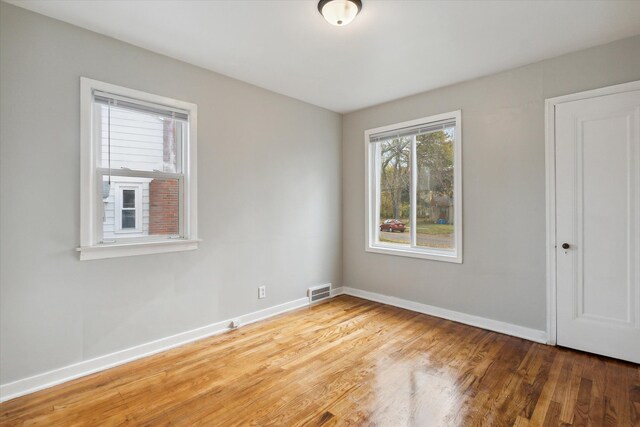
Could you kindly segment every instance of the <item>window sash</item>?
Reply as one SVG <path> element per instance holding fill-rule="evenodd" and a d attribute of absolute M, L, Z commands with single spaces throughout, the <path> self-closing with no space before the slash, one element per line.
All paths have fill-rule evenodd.
<path fill-rule="evenodd" d="M 96 172 L 101 176 L 110 176 L 108 175 L 115 176 L 130 177 L 166 179 L 182 179 L 185 175 L 182 173 L 165 172 L 157 171 L 146 171 L 127 169 L 118 169 L 100 168 L 96 168 Z"/>
<path fill-rule="evenodd" d="M 126 170 L 111 171 L 111 176 L 124 177 L 140 178 L 161 179 L 176 179 L 178 182 L 178 234 L 156 234 L 144 236 L 132 237 L 126 237 L 129 229 L 122 229 L 119 218 L 116 218 L 116 234 L 120 234 L 123 236 L 104 239 L 104 225 L 102 219 L 104 204 L 102 197 L 102 185 L 104 178 L 109 176 L 109 169 L 99 168 L 96 172 L 96 181 L 98 188 L 96 188 L 96 198 L 94 201 L 96 207 L 95 236 L 95 240 L 99 245 L 123 243 L 148 242 L 161 241 L 186 238 L 185 221 L 187 212 L 186 199 L 186 180 L 183 174 L 159 172 L 138 171 Z M 142 202 L 143 194 L 136 192 L 136 210 L 141 209 L 136 214 L 136 229 L 130 232 L 140 232 L 142 229 Z M 115 205 L 116 216 L 122 211 L 127 209 Z M 125 185 L 118 185 L 118 192 L 131 186 Z M 137 220 L 140 215 L 140 222 Z"/>

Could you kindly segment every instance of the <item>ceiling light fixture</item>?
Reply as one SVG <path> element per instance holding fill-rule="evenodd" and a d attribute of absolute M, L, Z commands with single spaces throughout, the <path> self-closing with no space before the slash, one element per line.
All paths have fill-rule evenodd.
<path fill-rule="evenodd" d="M 361 10 L 362 8 L 362 4 L 361 0 L 320 0 L 318 4 L 318 9 L 320 13 L 325 19 L 329 23 L 336 26 L 344 26 L 350 23 Z"/>

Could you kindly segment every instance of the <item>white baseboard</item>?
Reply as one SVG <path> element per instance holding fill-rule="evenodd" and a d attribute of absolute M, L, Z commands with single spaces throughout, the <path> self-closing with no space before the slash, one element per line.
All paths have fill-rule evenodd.
<path fill-rule="evenodd" d="M 330 292 L 330 296 L 333 297 L 340 295 L 344 293 L 343 287 L 339 287 L 335 288 L 332 288 Z"/>
<path fill-rule="evenodd" d="M 0 385 L 0 402 L 8 400 L 47 388 L 84 376 L 107 369 L 144 357 L 201 339 L 228 331 L 232 319 L 228 319 L 188 331 L 102 356 L 5 384 Z M 289 311 L 309 305 L 309 299 L 305 297 L 234 318 L 239 319 L 241 326 L 271 317 Z M 342 288 L 332 289 L 332 296 L 340 294 Z"/>
<path fill-rule="evenodd" d="M 342 293 L 381 303 L 390 305 L 433 316 L 505 334 L 544 344 L 548 344 L 548 337 L 546 331 L 533 329 L 500 321 L 459 312 L 403 299 L 349 287 L 342 287 Z"/>
<path fill-rule="evenodd" d="M 232 318 L 205 326 L 85 361 L 5 384 L 0 385 L 0 402 L 8 400 L 44 389 L 84 376 L 104 370 L 185 344 L 228 331 Z M 338 287 L 331 290 L 331 297 L 346 294 L 466 324 L 542 343 L 548 342 L 546 332 L 432 306 L 349 287 Z M 295 300 L 237 317 L 241 326 L 309 305 L 308 297 Z"/>

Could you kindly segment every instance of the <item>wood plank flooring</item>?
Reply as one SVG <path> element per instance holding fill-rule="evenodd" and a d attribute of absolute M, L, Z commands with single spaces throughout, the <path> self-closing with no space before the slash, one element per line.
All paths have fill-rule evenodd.
<path fill-rule="evenodd" d="M 348 296 L 341 297 L 212 337 L 1 404 L 0 425 L 192 425 L 233 426 L 237 425 L 318 426 L 366 425 L 387 426 L 550 426 L 562 425 L 599 426 L 640 426 L 640 366 L 571 350 L 551 347 Z"/>

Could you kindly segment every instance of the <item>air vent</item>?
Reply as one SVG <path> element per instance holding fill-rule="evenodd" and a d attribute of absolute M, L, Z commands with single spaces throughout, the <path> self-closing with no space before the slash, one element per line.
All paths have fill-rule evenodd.
<path fill-rule="evenodd" d="M 310 303 L 312 303 L 329 298 L 331 295 L 331 284 L 326 284 L 319 286 L 309 288 L 307 293 L 309 298 Z"/>

